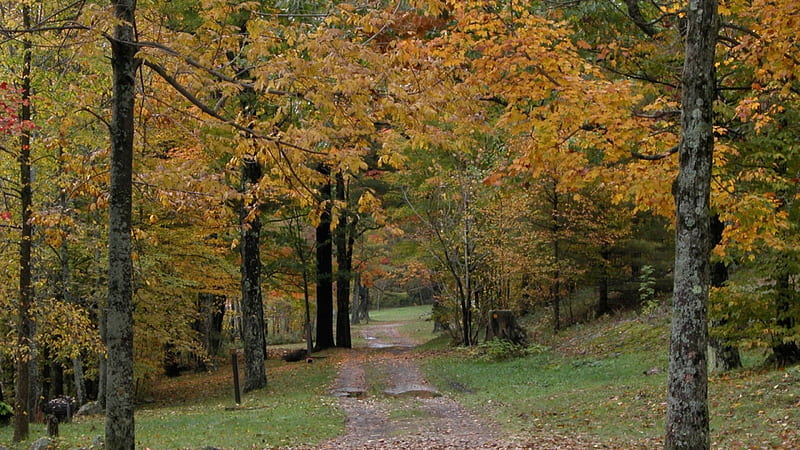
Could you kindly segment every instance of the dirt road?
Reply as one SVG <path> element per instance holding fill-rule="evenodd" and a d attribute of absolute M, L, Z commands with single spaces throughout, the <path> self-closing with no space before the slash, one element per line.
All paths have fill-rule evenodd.
<path fill-rule="evenodd" d="M 419 449 L 512 448 L 521 446 L 500 438 L 499 427 L 486 423 L 486 419 L 477 417 L 466 410 L 454 400 L 441 394 L 426 381 L 418 366 L 415 356 L 410 350 L 416 343 L 401 334 L 398 323 L 383 323 L 364 327 L 361 331 L 368 347 L 352 350 L 342 363 L 333 393 L 340 398 L 341 406 L 347 412 L 346 434 L 323 444 L 319 448 L 333 448 L 384 449 L 388 448 Z"/>

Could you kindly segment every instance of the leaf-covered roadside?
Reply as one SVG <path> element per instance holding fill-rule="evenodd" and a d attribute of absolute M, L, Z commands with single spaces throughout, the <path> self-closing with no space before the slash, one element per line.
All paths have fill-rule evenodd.
<path fill-rule="evenodd" d="M 612 448 L 662 448 L 664 425 L 668 324 L 664 317 L 623 316 L 603 319 L 594 324 L 578 326 L 548 338 L 551 352 L 500 362 L 489 362 L 484 358 L 465 358 L 462 349 L 429 355 L 423 367 L 435 385 L 470 408 L 501 423 L 508 434 L 534 442 L 554 436 L 563 436 L 565 446 L 574 438 Z M 749 352 L 745 357 L 746 368 L 709 379 L 712 448 L 794 448 L 800 444 L 797 426 L 800 421 L 800 368 L 794 367 L 783 370 L 765 370 L 758 367 L 764 355 Z"/>

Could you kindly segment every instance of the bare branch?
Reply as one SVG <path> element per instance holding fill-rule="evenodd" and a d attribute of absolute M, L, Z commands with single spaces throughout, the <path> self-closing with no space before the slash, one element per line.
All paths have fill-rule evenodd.
<path fill-rule="evenodd" d="M 664 152 L 659 154 L 648 155 L 633 151 L 632 150 L 631 154 L 634 158 L 644 160 L 651 161 L 655 161 L 659 160 L 664 159 L 678 152 L 680 145 L 677 145 Z"/>

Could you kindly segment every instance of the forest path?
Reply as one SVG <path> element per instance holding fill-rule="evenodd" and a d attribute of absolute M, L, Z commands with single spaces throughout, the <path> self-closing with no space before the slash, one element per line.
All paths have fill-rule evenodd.
<path fill-rule="evenodd" d="M 426 381 L 418 366 L 417 355 L 410 351 L 417 343 L 402 334 L 400 330 L 402 323 L 382 323 L 364 326 L 360 331 L 367 343 L 365 348 L 352 349 L 341 363 L 333 394 L 339 397 L 340 404 L 347 415 L 346 434 L 319 446 L 328 449 L 354 448 L 363 449 L 454 449 L 477 448 L 520 448 L 525 447 L 500 438 L 500 426 L 493 425 L 469 412 L 453 399 L 442 395 Z"/>

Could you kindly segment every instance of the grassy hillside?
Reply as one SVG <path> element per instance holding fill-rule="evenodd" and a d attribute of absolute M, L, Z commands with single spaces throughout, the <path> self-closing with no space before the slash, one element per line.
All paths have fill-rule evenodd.
<path fill-rule="evenodd" d="M 546 338 L 547 350 L 531 356 L 500 362 L 486 362 L 485 358 L 467 357 L 475 353 L 467 350 L 453 350 L 428 359 L 424 367 L 433 383 L 474 410 L 496 420 L 511 434 L 535 441 L 535 436 L 551 434 L 584 436 L 587 440 L 619 448 L 658 448 L 661 444 L 666 403 L 666 379 L 668 340 L 668 321 L 665 316 L 643 318 L 630 314 L 623 316 L 602 319 L 592 324 L 577 326 Z M 740 448 L 763 447 L 800 448 L 800 410 L 800 366 L 781 371 L 768 371 L 752 367 L 712 377 L 710 383 L 712 442 L 714 448 Z M 748 355 L 753 363 L 762 359 Z"/>

